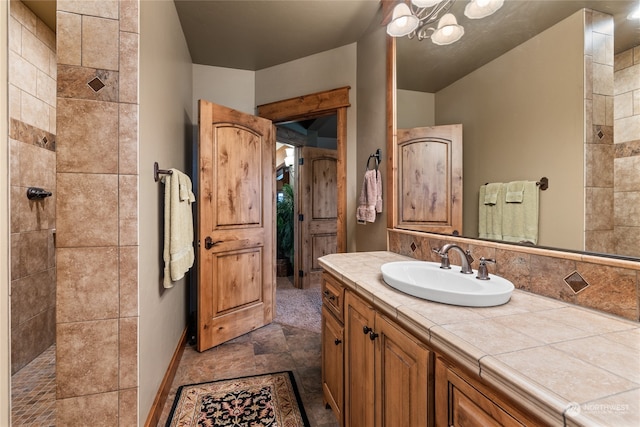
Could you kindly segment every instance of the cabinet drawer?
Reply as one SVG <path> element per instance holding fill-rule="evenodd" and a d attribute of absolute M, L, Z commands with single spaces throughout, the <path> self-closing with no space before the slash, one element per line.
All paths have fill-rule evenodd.
<path fill-rule="evenodd" d="M 322 297 L 324 305 L 335 315 L 340 322 L 344 321 L 343 317 L 344 297 L 344 287 L 331 275 L 325 272 L 322 277 Z"/>

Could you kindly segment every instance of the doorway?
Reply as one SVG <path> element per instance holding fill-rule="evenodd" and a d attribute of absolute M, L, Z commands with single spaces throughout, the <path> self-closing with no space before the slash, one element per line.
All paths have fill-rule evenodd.
<path fill-rule="evenodd" d="M 325 123 L 335 119 L 335 200 L 336 220 L 335 247 L 337 252 L 346 252 L 346 142 L 347 128 L 346 113 L 349 106 L 349 86 L 275 102 L 258 106 L 258 116 L 270 119 L 278 127 L 277 140 L 299 147 L 305 144 L 296 141 L 295 133 L 290 130 L 300 126 L 309 126 L 309 123 Z M 303 281 L 296 280 L 296 287 L 303 287 Z M 298 147 L 294 162 L 300 157 Z M 325 118 L 335 116 L 329 120 Z M 297 279 L 295 273 L 293 278 Z"/>

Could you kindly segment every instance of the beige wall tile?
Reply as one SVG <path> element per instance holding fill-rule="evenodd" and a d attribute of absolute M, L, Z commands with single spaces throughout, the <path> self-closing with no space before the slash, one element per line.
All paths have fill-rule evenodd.
<path fill-rule="evenodd" d="M 633 48 L 618 54 L 614 58 L 614 63 L 615 71 L 628 67 L 633 65 Z"/>
<path fill-rule="evenodd" d="M 640 89 L 633 91 L 633 111 L 634 115 L 640 115 Z"/>
<path fill-rule="evenodd" d="M 585 190 L 585 230 L 606 230 L 613 229 L 613 223 L 611 214 L 614 209 L 614 205 L 613 188 L 607 188 L 587 187 Z"/>
<path fill-rule="evenodd" d="M 57 77 L 57 56 L 55 51 L 51 51 L 50 54 L 49 60 L 50 64 L 50 71 L 49 76 L 55 80 Z"/>
<path fill-rule="evenodd" d="M 21 54 L 22 40 L 21 34 L 22 30 L 22 26 L 14 17 L 10 17 L 8 22 L 9 30 L 8 38 L 9 44 L 9 49 L 19 55 Z"/>
<path fill-rule="evenodd" d="M 593 125 L 606 125 L 606 96 L 602 95 L 594 94 L 593 97 L 593 104 L 592 102 L 593 108 Z"/>
<path fill-rule="evenodd" d="M 634 156 L 632 157 L 628 157 L 616 158 L 614 162 L 615 168 L 615 192 L 631 191 L 640 192 L 640 156 Z"/>
<path fill-rule="evenodd" d="M 614 235 L 614 230 L 587 230 L 585 233 L 585 250 L 594 252 L 607 253 L 616 253 L 616 249 Z"/>
<path fill-rule="evenodd" d="M 118 245 L 118 180 L 116 175 L 59 173 L 57 185 L 57 248 L 69 247 L 114 246 Z"/>
<path fill-rule="evenodd" d="M 138 387 L 138 381 L 138 317 L 132 317 L 130 318 L 121 318 L 119 326 L 119 348 L 120 352 L 119 361 L 119 389 Z"/>
<path fill-rule="evenodd" d="M 119 173 L 124 174 L 138 174 L 138 106 L 135 104 L 125 104 L 121 103 L 119 106 Z"/>
<path fill-rule="evenodd" d="M 56 400 L 56 424 L 63 426 L 79 426 L 86 425 L 88 414 L 90 414 L 91 422 L 92 427 L 114 427 L 123 426 L 127 424 L 119 424 L 119 392 L 111 392 Z M 135 426 L 135 423 L 128 425 Z"/>
<path fill-rule="evenodd" d="M 120 30 L 123 31 L 135 33 L 139 33 L 139 0 L 120 0 Z"/>
<path fill-rule="evenodd" d="M 121 246 L 119 253 L 119 277 L 120 291 L 119 300 L 121 317 L 127 317 L 138 316 L 138 246 Z"/>
<path fill-rule="evenodd" d="M 81 15 L 57 11 L 57 64 L 81 65 L 82 57 L 82 41 L 81 37 L 82 31 L 82 19 Z M 58 10 L 60 7 L 60 2 L 58 2 Z"/>
<path fill-rule="evenodd" d="M 118 319 L 71 323 L 58 323 L 57 328 L 56 381 L 58 399 L 114 391 L 118 389 Z M 91 412 L 92 418 L 96 416 L 96 412 Z"/>
<path fill-rule="evenodd" d="M 138 424 L 138 387 L 125 390 L 120 390 L 119 397 L 120 412 L 119 425 L 122 426 L 134 426 Z"/>
<path fill-rule="evenodd" d="M 55 107 L 51 106 L 50 105 L 49 112 L 49 132 L 55 135 L 57 131 L 57 111 Z"/>
<path fill-rule="evenodd" d="M 584 68 L 584 93 L 585 99 L 592 99 L 593 93 L 593 88 L 594 84 L 593 81 L 594 77 L 593 62 L 591 55 L 585 55 Z"/>
<path fill-rule="evenodd" d="M 626 92 L 615 96 L 615 100 L 614 119 L 617 119 L 632 116 L 633 114 L 633 92 Z"/>
<path fill-rule="evenodd" d="M 611 36 L 615 35 L 614 34 L 614 21 L 612 16 L 606 13 L 601 12 L 592 10 L 592 28 L 593 32 L 604 34 Z"/>
<path fill-rule="evenodd" d="M 635 141 L 640 139 L 640 115 L 635 115 L 633 116 L 619 119 L 614 121 L 614 132 L 616 139 L 616 143 L 619 143 L 631 141 Z"/>
<path fill-rule="evenodd" d="M 36 23 L 36 30 L 35 34 L 38 39 L 42 41 L 49 50 L 56 51 L 56 38 L 54 30 L 50 29 L 42 20 L 38 19 Z"/>
<path fill-rule="evenodd" d="M 614 148 L 612 145 L 598 144 L 585 144 L 585 159 L 586 165 L 585 172 L 585 182 L 587 187 L 613 187 L 614 183 L 613 161 L 614 157 Z"/>
<path fill-rule="evenodd" d="M 613 72 L 613 67 L 609 65 L 598 64 L 594 62 L 593 65 L 593 94 L 614 95 Z"/>
<path fill-rule="evenodd" d="M 20 89 L 33 95 L 36 95 L 37 69 L 35 66 L 24 59 L 16 53 L 10 50 L 9 55 L 9 72 L 8 77 L 11 84 Z"/>
<path fill-rule="evenodd" d="M 90 1 L 84 0 L 57 0 L 57 9 L 62 11 L 71 12 L 79 14 L 95 16 L 114 19 L 117 19 L 119 14 L 118 9 L 118 0 L 112 0 Z"/>
<path fill-rule="evenodd" d="M 115 71 L 101 70 L 85 67 L 60 65 L 58 72 L 58 77 L 57 81 L 58 89 L 58 97 L 115 102 L 118 102 L 119 73 Z M 97 92 L 87 84 L 97 77 L 105 86 L 100 89 Z"/>
<path fill-rule="evenodd" d="M 26 196 L 27 187 L 11 186 L 11 232 L 15 233 L 55 228 L 55 194 L 45 199 L 37 200 L 29 200 Z"/>
<path fill-rule="evenodd" d="M 49 55 L 51 50 L 46 45 L 46 44 L 39 39 L 32 33 L 23 28 L 22 33 L 22 56 L 28 61 L 47 74 L 49 73 Z"/>
<path fill-rule="evenodd" d="M 119 244 L 125 246 L 138 245 L 138 177 L 135 175 L 119 175 Z"/>
<path fill-rule="evenodd" d="M 640 227 L 640 192 L 634 192 L 616 192 L 614 196 L 615 204 L 615 222 L 616 226 Z"/>
<path fill-rule="evenodd" d="M 24 187 L 43 187 L 53 192 L 56 184 L 55 167 L 56 156 L 55 152 L 30 144 L 18 143 L 19 155 L 19 176 L 12 184 Z"/>
<path fill-rule="evenodd" d="M 49 130 L 49 104 L 26 92 L 22 92 L 21 97 L 21 119 L 26 123 L 48 132 Z"/>
<path fill-rule="evenodd" d="M 135 33 L 120 32 L 120 66 L 119 70 L 120 78 L 120 82 L 119 101 L 125 103 L 138 103 L 138 56 L 139 36 Z"/>
<path fill-rule="evenodd" d="M 13 280 L 40 272 L 49 268 L 49 262 L 48 241 L 50 232 L 47 230 L 41 230 L 29 232 L 11 234 L 12 254 L 11 252 L 12 263 L 11 278 Z"/>
<path fill-rule="evenodd" d="M 616 72 L 615 79 L 616 77 L 615 88 L 615 95 L 635 90 L 640 88 L 640 66 L 636 65 L 635 66 L 626 68 Z"/>
<path fill-rule="evenodd" d="M 9 103 L 8 110 L 9 118 L 13 118 L 21 121 L 21 90 L 12 84 L 9 84 L 8 87 L 9 99 Z"/>
<path fill-rule="evenodd" d="M 82 66 L 101 69 L 118 70 L 119 64 L 119 21 L 111 19 L 99 18 L 91 16 L 83 16 L 82 21 Z"/>
<path fill-rule="evenodd" d="M 56 88 L 56 80 L 50 77 L 42 71 L 38 70 L 37 74 L 37 78 L 36 93 L 37 98 L 45 102 L 50 106 L 56 106 L 57 91 Z"/>
<path fill-rule="evenodd" d="M 631 227 L 617 226 L 615 229 L 616 253 L 623 255 L 636 257 L 640 257 L 640 249 L 637 244 L 640 240 L 640 227 Z M 637 316 L 634 320 L 640 320 Z"/>
<path fill-rule="evenodd" d="M 20 1 L 12 0 L 10 4 L 10 15 L 16 19 L 24 26 L 31 31 L 35 33 L 36 29 L 36 25 L 37 19 L 34 13 L 30 10 Z"/>
<path fill-rule="evenodd" d="M 116 247 L 96 247 L 92 248 L 57 248 L 57 314 L 58 322 L 75 322 L 117 318 L 119 309 L 118 256 L 118 251 Z"/>
<path fill-rule="evenodd" d="M 118 107 L 116 103 L 59 98 L 57 108 L 58 125 L 57 146 L 57 167 L 59 172 L 117 173 L 118 161 Z"/>

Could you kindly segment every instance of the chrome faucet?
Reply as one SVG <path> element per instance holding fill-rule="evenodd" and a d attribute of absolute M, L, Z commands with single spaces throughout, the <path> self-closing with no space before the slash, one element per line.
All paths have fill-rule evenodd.
<path fill-rule="evenodd" d="M 474 260 L 469 250 L 465 251 L 462 248 L 455 244 L 449 243 L 451 244 L 446 244 L 440 248 L 433 248 L 433 251 L 440 255 L 441 259 L 441 264 L 440 268 L 447 269 L 451 269 L 448 255 L 448 251 L 452 249 L 456 250 L 460 253 L 461 257 L 461 273 L 468 274 L 473 274 L 473 272 L 470 265 Z"/>

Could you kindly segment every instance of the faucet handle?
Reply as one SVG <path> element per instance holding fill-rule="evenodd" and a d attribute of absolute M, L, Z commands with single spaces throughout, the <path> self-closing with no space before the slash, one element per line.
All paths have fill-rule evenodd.
<path fill-rule="evenodd" d="M 484 257 L 481 257 L 479 261 L 480 261 L 480 263 L 478 269 L 478 273 L 476 277 L 477 279 L 482 280 L 489 280 L 490 278 L 488 273 L 488 269 L 486 263 L 491 263 L 496 264 L 496 260 L 494 259 L 488 259 Z"/>
<path fill-rule="evenodd" d="M 439 254 L 437 255 L 442 255 L 440 251 L 440 248 L 434 247 L 432 248 L 432 252 Z"/>
<path fill-rule="evenodd" d="M 442 253 L 440 248 L 432 248 L 432 251 L 439 255 L 441 258 L 441 264 L 440 268 L 443 269 L 450 269 L 450 263 L 449 258 L 447 253 Z"/>

